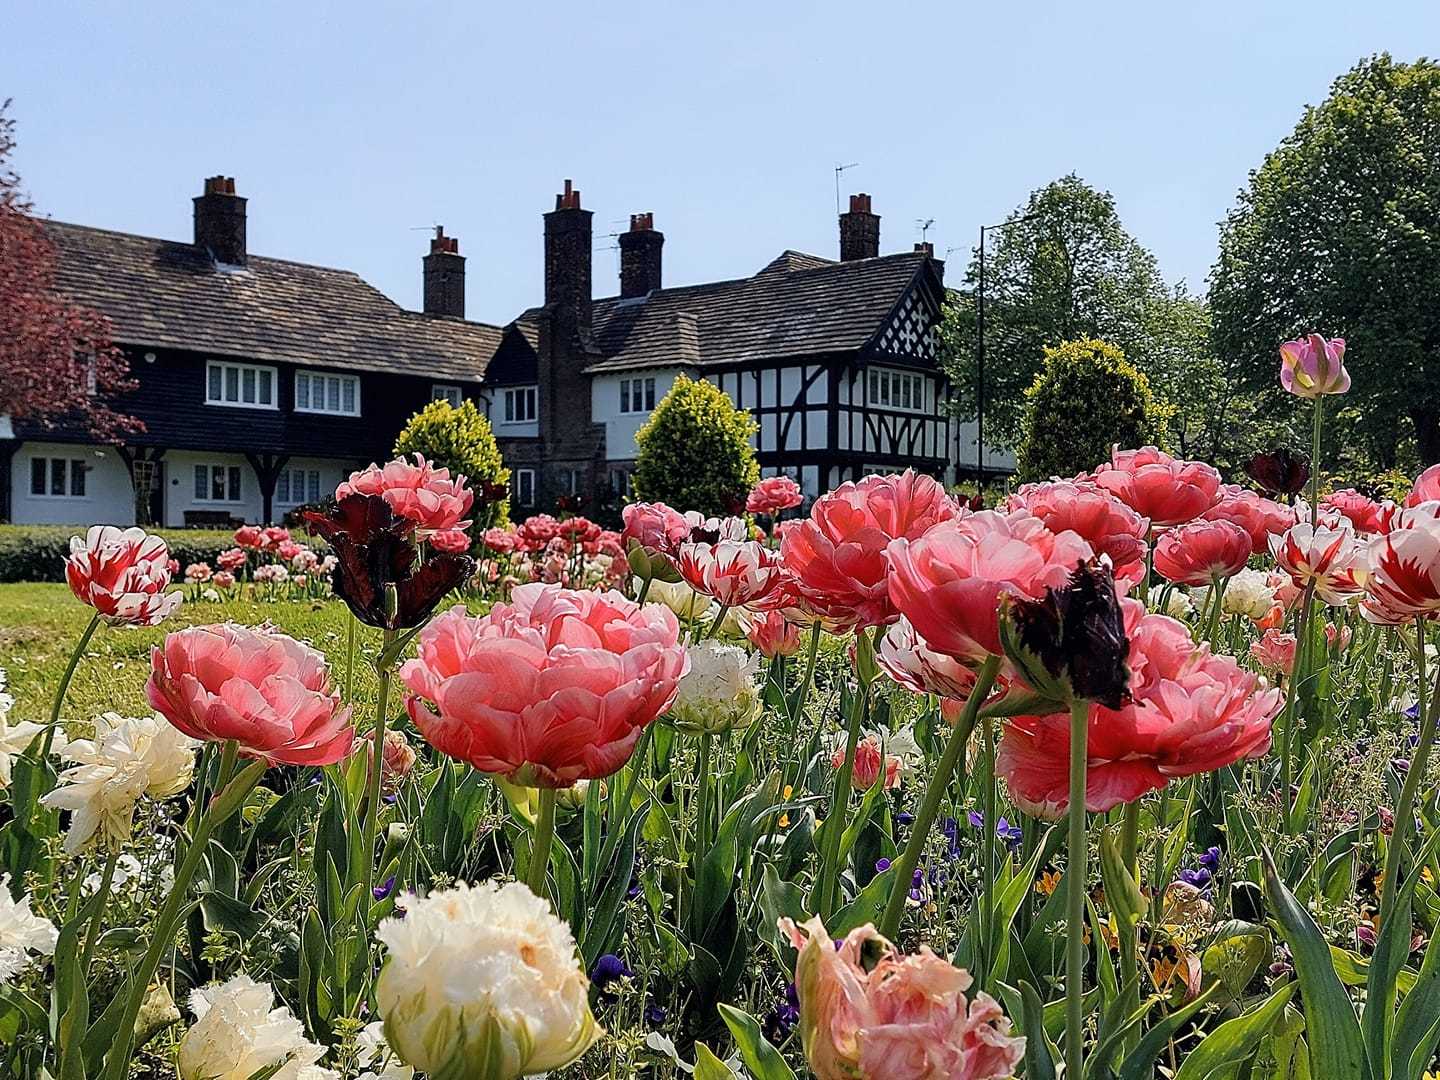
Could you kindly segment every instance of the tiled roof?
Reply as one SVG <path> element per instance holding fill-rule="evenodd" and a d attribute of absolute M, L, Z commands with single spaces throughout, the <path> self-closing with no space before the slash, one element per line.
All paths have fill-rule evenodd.
<path fill-rule="evenodd" d="M 501 339 L 501 328 L 457 318 L 427 315 L 402 308 L 352 272 L 251 255 L 245 267 L 218 267 L 194 245 L 51 221 L 43 224 L 58 248 L 57 288 L 72 300 L 109 316 L 117 343 L 198 351 L 263 360 L 480 381 Z"/>
<path fill-rule="evenodd" d="M 788 250 L 751 278 L 658 290 L 643 298 L 596 300 L 593 315 L 595 342 L 604 358 L 586 370 L 603 371 L 667 365 L 695 366 L 763 360 L 859 349 L 870 341 L 925 262 L 924 254 L 913 252 L 845 262 L 836 262 Z"/>

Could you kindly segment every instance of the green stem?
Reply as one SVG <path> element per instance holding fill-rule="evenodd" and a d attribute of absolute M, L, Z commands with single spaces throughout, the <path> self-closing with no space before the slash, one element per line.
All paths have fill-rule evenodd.
<path fill-rule="evenodd" d="M 994 719 L 986 717 L 981 720 L 983 736 L 982 838 L 983 849 L 982 906 L 980 913 L 980 934 L 977 952 L 980 989 L 988 988 L 993 959 L 990 954 L 993 930 L 993 896 L 996 871 L 996 804 Z"/>
<path fill-rule="evenodd" d="M 1211 601 L 1208 624 L 1205 639 L 1213 651 L 1215 647 L 1217 635 L 1223 609 L 1223 600 L 1228 580 L 1218 575 L 1212 575 L 1211 582 Z"/>
<path fill-rule="evenodd" d="M 102 1080 L 122 1080 L 128 1075 L 134 1039 L 135 1019 L 144 1001 L 145 995 L 165 952 L 174 946 L 178 920 L 185 906 L 189 888 L 206 850 L 212 831 L 242 807 L 246 798 L 264 773 L 267 763 L 264 759 L 258 759 L 245 768 L 217 797 L 201 819 L 162 908 L 154 923 L 151 940 L 138 969 L 134 972 L 124 1013 L 117 1019 L 115 1039 L 106 1057 Z"/>
<path fill-rule="evenodd" d="M 348 624 L 347 643 L 347 657 L 345 673 L 344 696 L 346 702 L 353 702 L 354 678 L 354 673 L 357 642 L 357 633 L 358 619 L 351 613 Z"/>
<path fill-rule="evenodd" d="M 94 901 L 95 907 L 85 939 L 80 968 L 82 978 L 88 977 L 89 967 L 98 938 L 107 900 L 111 889 L 119 853 L 119 846 L 112 846 L 108 852 L 100 884 Z"/>
<path fill-rule="evenodd" d="M 634 793 L 644 766 L 649 744 L 655 726 L 653 722 L 645 728 L 630 758 L 630 771 L 623 796 L 619 805 L 621 816 L 616 827 L 608 834 L 602 847 L 596 871 L 598 880 L 604 873 L 625 830 L 628 817 L 631 811 Z"/>
<path fill-rule="evenodd" d="M 539 789 L 539 803 L 531 849 L 527 883 L 532 892 L 543 900 L 548 900 L 546 882 L 550 851 L 554 835 L 556 802 L 556 790 L 548 787 Z"/>
<path fill-rule="evenodd" d="M 1298 718 L 1297 686 L 1306 667 L 1302 662 L 1315 586 L 1313 579 L 1306 586 L 1301 598 L 1301 609 L 1297 618 L 1296 636 L 1297 640 L 1296 658 L 1286 686 L 1285 724 L 1282 730 L 1280 812 L 1285 835 L 1292 835 L 1290 807 L 1291 791 L 1294 777 L 1293 749 L 1295 728 Z"/>
<path fill-rule="evenodd" d="M 1138 865 L 1138 843 L 1140 808 L 1140 801 L 1137 799 L 1123 805 L 1121 831 L 1121 856 L 1127 871 L 1137 883 L 1141 880 Z M 1138 926 L 1120 926 L 1119 937 L 1121 960 L 1121 986 L 1125 986 L 1137 969 L 1138 941 Z M 1126 994 L 1124 1015 L 1132 1015 L 1139 1006 L 1139 981 Z"/>
<path fill-rule="evenodd" d="M 805 670 L 791 713 L 792 735 L 806 704 L 813 684 L 817 661 L 819 643 L 822 630 L 821 622 L 817 621 L 812 625 Z"/>
<path fill-rule="evenodd" d="M 696 842 L 693 862 L 697 870 L 708 850 L 708 825 L 710 794 L 712 784 L 710 776 L 714 735 L 707 729 L 701 735 L 700 740 L 697 771 L 697 790 L 695 832 Z"/>
<path fill-rule="evenodd" d="M 853 782 L 854 760 L 861 726 L 869 708 L 870 683 L 861 675 L 857 694 L 852 704 L 847 726 L 845 756 L 836 777 L 831 807 L 825 825 L 825 844 L 815 890 L 815 907 L 822 921 L 828 920 L 834 906 L 836 883 L 838 879 L 840 846 Z M 863 629 L 858 632 L 865 635 L 869 630 Z M 856 651 L 863 650 L 863 643 Z"/>
<path fill-rule="evenodd" d="M 644 604 L 652 583 L 654 577 L 647 577 L 643 579 L 642 585 L 635 602 L 639 605 Z"/>
<path fill-rule="evenodd" d="M 963 711 L 951 732 L 926 788 L 911 828 L 911 835 L 898 861 L 892 868 L 894 876 L 886 906 L 880 920 L 879 933 L 893 940 L 898 932 L 910 883 L 926 844 L 942 801 L 951 784 L 953 775 L 963 759 L 964 749 L 975 724 L 982 704 L 989 693 L 1000 665 L 999 656 L 989 656 L 982 664 L 974 687 Z"/>
<path fill-rule="evenodd" d="M 58 687 L 52 705 L 49 724 L 45 732 L 40 750 L 40 761 L 47 759 L 51 750 L 55 733 L 59 725 L 63 704 L 79 662 L 101 621 L 101 616 L 97 611 L 75 645 Z"/>
<path fill-rule="evenodd" d="M 1309 494 L 1312 528 L 1318 526 L 1318 499 L 1321 457 L 1321 442 L 1323 419 L 1323 396 L 1317 396 L 1314 400 L 1312 442 L 1312 452 L 1310 470 Z"/>
<path fill-rule="evenodd" d="M 363 852 L 364 865 L 363 876 L 364 889 L 360 905 L 365 933 L 369 932 L 369 914 L 373 896 L 375 850 L 377 841 L 384 749 L 389 693 L 393 672 L 393 660 L 386 660 L 396 637 L 396 631 L 387 629 L 383 634 L 381 658 L 377 671 L 379 684 L 368 785 Z"/>
<path fill-rule="evenodd" d="M 1166 860 L 1165 843 L 1169 833 L 1168 824 L 1168 810 L 1170 794 L 1170 786 L 1167 782 L 1160 790 L 1157 817 L 1158 828 L 1155 840 L 1151 880 L 1151 897 L 1150 914 L 1152 923 L 1158 923 L 1162 915 L 1163 893 L 1165 885 L 1163 878 Z"/>
<path fill-rule="evenodd" d="M 1386 857 L 1381 899 L 1381 927 L 1385 926 L 1394 906 L 1403 850 L 1413 823 L 1415 798 L 1420 784 L 1428 769 L 1428 758 L 1436 737 L 1437 717 L 1436 701 L 1440 696 L 1440 681 L 1431 691 L 1428 700 L 1422 701 L 1420 713 L 1422 718 L 1420 740 L 1405 777 L 1395 811 L 1393 828 Z M 1417 622 L 1417 652 L 1419 671 L 1419 691 L 1423 698 L 1426 690 L 1425 623 L 1420 618 Z"/>
<path fill-rule="evenodd" d="M 1078 700 L 1071 704 L 1067 866 L 1066 870 L 1067 906 L 1066 1036 L 1065 1041 L 1066 1077 L 1083 1077 L 1084 1016 L 1083 977 L 1086 955 L 1084 939 L 1088 853 L 1086 809 L 1088 721 L 1089 702 Z"/>

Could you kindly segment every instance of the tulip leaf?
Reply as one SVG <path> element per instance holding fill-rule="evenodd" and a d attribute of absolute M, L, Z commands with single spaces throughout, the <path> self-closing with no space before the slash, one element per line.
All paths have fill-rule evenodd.
<path fill-rule="evenodd" d="M 1220 1074 L 1223 1069 L 1237 1065 L 1253 1054 L 1266 1033 L 1281 1016 L 1297 985 L 1293 981 L 1278 989 L 1260 1006 L 1222 1024 L 1211 1032 L 1194 1048 L 1184 1056 L 1174 1080 L 1203 1080 Z"/>
<path fill-rule="evenodd" d="M 1390 1054 L 1392 1075 L 1398 1080 L 1419 1080 L 1421 1073 L 1410 1071 L 1409 1063 L 1418 1057 L 1423 1065 L 1429 1062 L 1440 1040 L 1436 1026 L 1440 1021 L 1440 937 L 1432 937 L 1415 983 L 1403 1000 L 1395 1017 Z"/>
<path fill-rule="evenodd" d="M 1182 1008 L 1170 1014 L 1149 1029 L 1122 1063 L 1117 1074 L 1118 1080 L 1153 1080 L 1156 1062 L 1175 1033 L 1203 1008 L 1209 1005 L 1218 992 L 1221 984 L 1215 983 Z"/>
<path fill-rule="evenodd" d="M 1044 1008 L 1034 987 L 1026 981 L 1019 984 L 1021 1004 L 1021 1021 L 1026 1040 L 1024 1060 L 1024 1075 L 1030 1080 L 1055 1080 L 1056 1072 L 1055 1063 L 1058 1056 L 1046 1033 L 1044 1019 Z"/>
<path fill-rule="evenodd" d="M 694 1073 L 695 1080 L 734 1080 L 735 1074 L 703 1042 L 696 1042 L 696 1059 Z"/>
<path fill-rule="evenodd" d="M 757 1080 L 796 1080 L 795 1074 L 777 1050 L 765 1037 L 757 1020 L 747 1012 L 721 1002 L 716 1007 L 730 1031 L 743 1062 Z"/>
<path fill-rule="evenodd" d="M 1354 1008 L 1332 963 L 1330 951 L 1314 921 L 1280 879 L 1268 848 L 1262 848 L 1266 893 L 1292 954 L 1303 1001 L 1313 1071 L 1325 1077 L 1373 1080 L 1359 1021 Z"/>

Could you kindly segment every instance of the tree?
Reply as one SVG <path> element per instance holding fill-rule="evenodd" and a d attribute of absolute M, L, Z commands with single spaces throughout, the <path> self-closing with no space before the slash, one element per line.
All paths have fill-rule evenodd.
<path fill-rule="evenodd" d="M 436 399 L 411 417 L 395 443 L 394 452 L 397 456 L 419 452 L 434 465 L 448 468 L 452 475 L 464 475 L 476 496 L 471 517 L 473 523 L 472 534 L 508 521 L 508 488 L 511 473 L 505 466 L 488 420 L 471 401 L 465 400 L 457 408 L 444 399 Z"/>
<path fill-rule="evenodd" d="M 1422 463 L 1440 462 L 1440 234 L 1440 65 L 1425 59 L 1404 65 L 1383 54 L 1364 60 L 1335 81 L 1325 102 L 1307 109 L 1295 128 L 1253 173 L 1221 229 L 1219 258 L 1212 274 L 1210 294 L 1216 346 L 1239 380 L 1276 408 L 1293 406 L 1278 388 L 1278 344 L 1303 332 L 1315 331 L 1347 339 L 1346 363 L 1354 381 L 1332 434 L 1362 440 L 1378 467 L 1394 467 L 1412 433 Z"/>
<path fill-rule="evenodd" d="M 1087 339 L 1045 348 L 1043 370 L 1025 393 L 1025 409 L 1017 461 L 1019 477 L 1029 482 L 1054 476 L 1067 477 L 1091 469 L 1109 458 L 1112 446 L 1135 447 L 1163 442 L 1168 408 L 1154 399 L 1147 377 L 1125 359 L 1121 350 L 1103 341 Z"/>
<path fill-rule="evenodd" d="M 696 510 L 708 515 L 742 514 L 747 494 L 759 479 L 759 469 L 751 442 L 757 428 L 750 412 L 736 408 L 725 393 L 706 380 L 693 381 L 681 374 L 636 436 L 638 453 L 633 481 L 636 499 L 663 502 L 681 511 Z"/>
<path fill-rule="evenodd" d="M 1145 371 L 1157 309 L 1170 298 L 1153 256 L 1123 229 L 1112 197 L 1070 174 L 1036 191 L 987 240 L 985 271 L 985 429 L 999 444 L 1014 445 L 1020 433 L 1025 391 L 1034 382 L 1043 362 L 1044 348 L 1072 340 L 1095 337 L 1113 343 Z M 941 335 L 944 360 L 958 394 L 957 405 L 962 418 L 973 419 L 976 412 L 976 310 L 974 300 L 979 282 L 978 251 L 969 266 L 963 293 L 951 297 Z"/>
<path fill-rule="evenodd" d="M 116 410 L 110 402 L 118 395 L 135 387 L 124 354 L 112 344 L 109 322 L 102 314 L 69 304 L 55 292 L 56 251 L 41 222 L 32 216 L 32 205 L 21 191 L 20 178 L 11 165 L 15 144 L 15 120 L 7 114 L 11 101 L 0 102 L 0 415 L 48 428 L 64 425 L 85 427 L 98 439 L 115 442 L 124 433 L 144 430 L 142 422 Z"/>

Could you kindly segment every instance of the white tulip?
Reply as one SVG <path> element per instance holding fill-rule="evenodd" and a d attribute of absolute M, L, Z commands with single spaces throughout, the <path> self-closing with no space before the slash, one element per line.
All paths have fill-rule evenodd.
<path fill-rule="evenodd" d="M 181 1039 L 176 1062 L 181 1080 L 247 1080 L 257 1072 L 280 1065 L 271 1080 L 330 1080 L 339 1074 L 317 1065 L 326 1048 L 306 1040 L 303 1027 L 285 1006 L 276 1007 L 272 988 L 241 973 L 222 983 L 212 984 L 193 991 L 188 1005 L 196 1020 Z"/>
<path fill-rule="evenodd" d="M 707 640 L 689 647 L 689 670 L 679 681 L 675 700 L 668 715 L 678 729 L 696 732 L 721 732 L 747 726 L 759 715 L 762 699 L 757 679 L 761 658 L 740 647 Z"/>
<path fill-rule="evenodd" d="M 6 985 L 32 962 L 32 954 L 51 955 L 58 940 L 58 930 L 49 920 L 35 914 L 31 909 L 28 895 L 17 902 L 12 898 L 9 874 L 0 875 L 0 986 Z"/>

